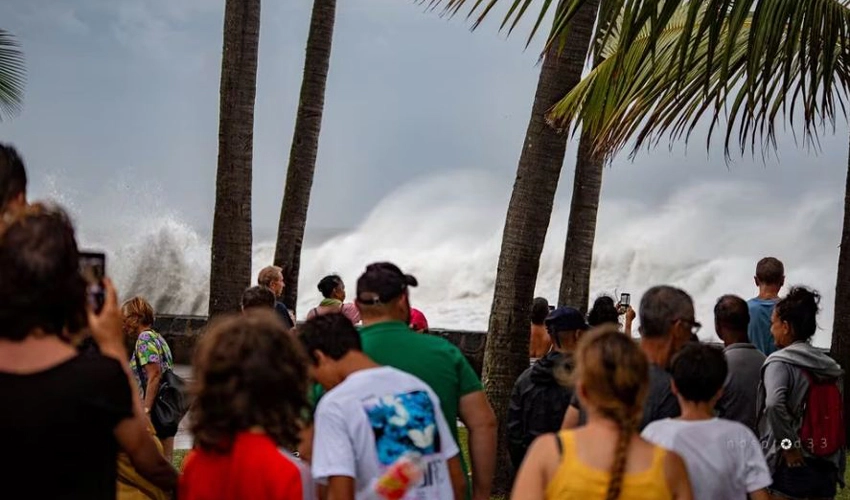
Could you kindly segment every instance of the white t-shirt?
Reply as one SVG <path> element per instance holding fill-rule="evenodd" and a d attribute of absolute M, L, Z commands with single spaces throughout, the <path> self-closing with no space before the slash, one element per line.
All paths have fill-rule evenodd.
<path fill-rule="evenodd" d="M 366 499 L 372 485 L 388 467 L 406 452 L 418 452 L 427 468 L 422 482 L 407 493 L 404 500 L 441 500 L 453 498 L 453 490 L 447 464 L 459 451 L 440 408 L 439 399 L 427 384 L 412 375 L 390 367 L 380 367 L 356 372 L 321 398 L 315 413 L 312 473 L 318 483 L 325 484 L 331 476 L 343 476 L 355 478 L 356 499 Z"/>
<path fill-rule="evenodd" d="M 772 485 L 772 479 L 760 443 L 752 431 L 741 423 L 718 418 L 696 421 L 687 421 L 669 418 L 653 422 L 642 431 L 643 438 L 657 445 L 678 453 L 686 464 L 695 500 L 708 500 L 745 498 L 747 494 Z"/>

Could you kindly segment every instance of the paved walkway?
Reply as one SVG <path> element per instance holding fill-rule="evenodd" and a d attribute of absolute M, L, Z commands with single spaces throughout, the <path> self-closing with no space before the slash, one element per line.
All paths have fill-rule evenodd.
<path fill-rule="evenodd" d="M 192 449 L 193 440 L 188 428 L 189 423 L 188 414 L 181 422 L 178 429 L 178 433 L 175 438 L 174 449 Z M 176 365 L 174 370 L 176 374 L 188 381 L 191 379 L 191 366 L 187 365 Z"/>

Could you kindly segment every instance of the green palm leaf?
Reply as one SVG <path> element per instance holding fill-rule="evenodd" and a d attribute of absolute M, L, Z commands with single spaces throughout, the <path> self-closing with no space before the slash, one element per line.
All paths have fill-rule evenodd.
<path fill-rule="evenodd" d="M 13 36 L 7 31 L 0 29 L 0 121 L 4 116 L 9 117 L 20 111 L 24 95 L 25 75 L 24 56 Z"/>
<path fill-rule="evenodd" d="M 831 92 L 814 101 L 812 88 L 823 88 L 826 71 L 844 88 L 849 78 L 847 59 L 840 57 L 831 62 L 835 66 L 807 64 L 797 51 L 777 51 L 754 69 L 750 49 L 755 21 L 754 14 L 728 16 L 717 32 L 719 44 L 713 48 L 711 36 L 694 32 L 687 39 L 692 7 L 688 2 L 679 7 L 663 30 L 655 34 L 646 26 L 637 36 L 628 50 L 620 51 L 621 39 L 611 39 L 601 54 L 606 59 L 550 111 L 549 120 L 558 127 L 575 129 L 580 126 L 595 135 L 597 152 L 616 153 L 634 139 L 633 153 L 642 147 L 654 147 L 663 136 L 688 140 L 696 124 L 707 114 L 711 117 L 707 146 L 721 118 L 727 122 L 725 148 L 727 155 L 734 140 L 742 148 L 756 148 L 760 137 L 762 148 L 774 146 L 777 120 L 786 116 L 793 127 L 794 110 L 799 101 L 802 105 L 805 136 L 816 142 L 819 126 L 830 123 L 835 114 L 845 112 L 843 93 Z M 803 36 L 800 31 L 795 31 L 798 40 L 788 40 L 784 37 L 771 41 L 774 47 L 800 46 Z M 681 73 L 673 70 L 684 45 L 689 60 Z M 654 41 L 654 64 L 645 64 L 644 53 Z M 697 19 L 705 16 L 708 2 L 693 2 L 698 4 Z M 834 58 L 825 47 L 818 56 L 822 59 Z M 839 0 L 830 0 L 842 9 L 847 10 Z M 803 71 L 807 67 L 819 70 L 813 74 Z M 615 28 L 616 37 L 621 36 L 622 30 Z"/>
<path fill-rule="evenodd" d="M 671 92 L 662 92 L 652 100 L 662 107 L 648 116 L 668 123 L 672 131 L 681 120 L 667 116 L 684 98 L 674 99 L 673 91 L 715 104 L 714 112 L 721 112 L 723 98 L 732 97 L 734 105 L 728 113 L 741 118 L 736 132 L 732 121 L 728 123 L 727 137 L 737 133 L 740 142 L 754 144 L 755 135 L 765 132 L 767 144 L 771 142 L 777 113 L 798 104 L 803 110 L 802 130 L 807 138 L 816 139 L 818 126 L 834 121 L 837 113 L 845 113 L 841 97 L 848 89 L 847 69 L 850 59 L 850 13 L 845 0 L 611 0 L 601 8 L 594 51 L 610 46 L 612 34 L 617 31 L 616 52 L 629 55 L 615 58 L 610 66 L 597 74 L 622 78 L 645 66 L 658 70 L 657 79 L 663 76 Z M 564 36 L 575 13 L 588 0 L 561 0 L 556 9 L 554 26 L 546 46 Z M 470 5 L 469 16 L 477 15 L 476 26 L 500 0 L 430 0 L 434 6 L 443 4 L 453 14 Z M 515 26 L 517 18 L 534 11 L 528 4 L 533 0 L 501 0 L 510 7 L 502 25 Z M 537 13 L 538 21 L 552 8 L 552 2 L 541 0 Z M 704 113 L 707 108 L 685 106 L 688 114 Z M 606 109 L 615 103 L 605 99 L 592 109 Z M 677 36 L 670 36 L 671 22 L 678 27 Z M 621 90 L 629 84 L 612 81 Z M 591 112 L 582 116 L 592 122 Z M 534 28 L 529 39 L 537 34 Z"/>

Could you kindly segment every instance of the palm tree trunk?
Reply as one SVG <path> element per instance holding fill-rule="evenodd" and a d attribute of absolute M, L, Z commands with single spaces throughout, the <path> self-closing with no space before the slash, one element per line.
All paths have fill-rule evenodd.
<path fill-rule="evenodd" d="M 506 420 L 510 394 L 515 381 L 528 364 L 528 349 L 531 305 L 539 267 L 540 258 L 551 215 L 555 193 L 563 164 L 568 136 L 549 127 L 545 120 L 545 113 L 580 81 L 589 46 L 599 1 L 590 0 L 577 13 L 563 51 L 559 54 L 556 47 L 544 57 L 528 128 L 507 213 L 498 266 L 485 355 L 483 377 L 487 394 L 499 421 L 497 465 L 493 491 L 500 494 L 509 491 L 514 474 L 507 452 Z"/>
<path fill-rule="evenodd" d="M 216 197 L 212 237 L 209 316 L 223 312 L 239 310 L 241 294 L 250 283 L 252 246 L 251 207 L 253 133 L 261 0 L 227 0 L 225 10 L 220 96 L 219 151 L 216 184 Z"/>
<path fill-rule="evenodd" d="M 305 64 L 299 104 L 290 155 L 285 188 L 280 217 L 274 260 L 275 265 L 282 267 L 286 284 L 283 301 L 290 310 L 295 312 L 297 304 L 298 280 L 300 268 L 300 259 L 317 154 L 324 104 L 324 97 L 329 67 L 335 19 L 336 0 L 314 0 L 310 28 L 307 43 Z"/>
<path fill-rule="evenodd" d="M 831 355 L 846 371 L 850 363 L 850 161 L 848 161 L 848 172 L 845 190 L 845 199 L 842 235 L 839 255 L 834 310 L 834 317 L 831 344 Z M 847 386 L 848 378 L 845 374 L 844 386 L 844 410 L 846 434 L 850 437 L 850 391 Z"/>
<path fill-rule="evenodd" d="M 558 305 L 568 305 L 577 308 L 587 313 L 593 249 L 595 237 L 597 216 L 601 191 L 604 166 L 604 158 L 593 154 L 593 137 L 588 133 L 582 133 L 578 149 L 573 188 L 558 301 Z"/>

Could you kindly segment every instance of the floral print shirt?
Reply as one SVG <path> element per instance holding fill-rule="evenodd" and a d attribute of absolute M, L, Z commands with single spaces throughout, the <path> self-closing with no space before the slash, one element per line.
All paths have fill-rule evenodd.
<path fill-rule="evenodd" d="M 166 371 L 173 370 L 173 360 L 171 351 L 165 339 L 157 332 L 151 330 L 140 333 L 135 345 L 134 354 L 130 360 L 131 370 L 133 373 L 143 397 L 147 384 L 144 366 L 151 363 L 157 363 L 163 373 Z"/>

